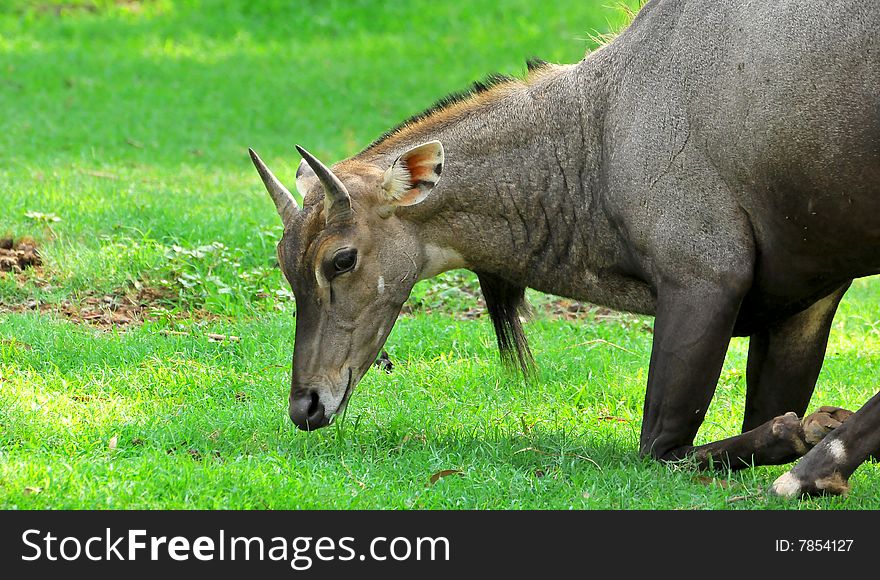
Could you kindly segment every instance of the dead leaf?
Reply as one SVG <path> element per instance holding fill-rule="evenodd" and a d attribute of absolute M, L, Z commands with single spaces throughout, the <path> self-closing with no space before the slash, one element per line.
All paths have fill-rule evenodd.
<path fill-rule="evenodd" d="M 35 495 L 40 493 L 44 490 L 40 487 L 35 487 L 29 486 L 24 488 L 24 491 L 25 495 Z"/>
<path fill-rule="evenodd" d="M 400 451 L 407 442 L 414 440 L 418 441 L 424 445 L 426 442 L 426 438 L 424 434 L 420 433 L 411 433 L 404 436 L 400 443 L 394 448 L 394 451 Z"/>
<path fill-rule="evenodd" d="M 163 335 L 185 336 L 189 336 L 191 334 L 188 332 L 182 331 L 178 331 L 166 329 L 162 329 L 158 332 Z"/>
<path fill-rule="evenodd" d="M 404 444 L 411 440 L 419 441 L 420 443 L 425 444 L 427 440 L 425 435 L 422 433 L 412 433 L 404 436 L 403 441 L 402 439 L 402 444 Z"/>
<path fill-rule="evenodd" d="M 545 472 L 543 470 L 539 469 L 537 470 L 535 470 L 534 474 L 536 478 L 541 478 L 545 476 Z"/>
<path fill-rule="evenodd" d="M 118 437 L 115 435 L 110 438 L 110 439 L 108 443 L 108 448 L 110 451 L 117 449 Z"/>
<path fill-rule="evenodd" d="M 697 482 L 707 486 L 713 485 L 717 485 L 724 489 L 737 485 L 735 482 L 731 482 L 725 479 L 719 479 L 711 477 L 703 476 L 698 476 L 693 479 Z"/>
<path fill-rule="evenodd" d="M 228 341 L 237 342 L 241 340 L 238 336 L 218 334 L 212 333 L 205 333 L 210 342 L 220 342 L 228 340 Z"/>
<path fill-rule="evenodd" d="M 727 503 L 734 503 L 740 501 L 756 498 L 763 498 L 762 494 L 759 492 L 745 495 L 741 495 L 732 497 L 727 500 Z"/>
<path fill-rule="evenodd" d="M 612 421 L 625 423 L 629 422 L 629 420 L 621 417 L 610 415 L 600 415 L 596 420 L 603 421 Z"/>
<path fill-rule="evenodd" d="M 60 217 L 53 213 L 45 213 L 34 211 L 27 211 L 24 216 L 35 221 L 46 223 L 56 222 L 61 221 Z"/>
<path fill-rule="evenodd" d="M 99 178 L 115 180 L 120 178 L 115 175 L 104 172 L 98 171 L 83 171 L 87 175 Z"/>
<path fill-rule="evenodd" d="M 0 339 L 0 344 L 12 346 L 10 347 L 15 348 L 20 348 L 24 350 L 32 350 L 33 347 L 29 344 L 24 342 L 19 341 L 16 339 Z"/>
<path fill-rule="evenodd" d="M 444 469 L 446 470 L 441 470 L 435 473 L 430 477 L 429 481 L 426 485 L 427 488 L 433 485 L 438 481 L 443 478 L 453 475 L 463 475 L 463 471 L 456 469 Z"/>

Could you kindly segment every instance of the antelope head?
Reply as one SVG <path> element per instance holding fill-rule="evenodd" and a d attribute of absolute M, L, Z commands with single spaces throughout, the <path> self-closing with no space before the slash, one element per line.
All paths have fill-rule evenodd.
<path fill-rule="evenodd" d="M 329 168 L 303 148 L 296 146 L 303 159 L 296 173 L 296 188 L 303 196 L 302 208 L 252 149 L 250 156 L 281 217 L 285 229 L 277 248 L 278 261 L 296 299 L 296 324 L 289 408 L 290 419 L 302 430 L 312 430 L 328 425 L 345 407 L 355 388 L 379 353 L 416 281 L 432 274 L 429 256 L 414 224 L 397 216 L 398 208 L 417 204 L 428 198 L 440 177 L 444 160 L 443 146 L 437 140 L 407 150 L 385 167 L 351 159 Z"/>

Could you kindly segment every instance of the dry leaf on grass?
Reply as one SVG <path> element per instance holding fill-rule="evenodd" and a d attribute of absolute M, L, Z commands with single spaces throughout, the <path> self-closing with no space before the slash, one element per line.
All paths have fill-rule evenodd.
<path fill-rule="evenodd" d="M 189 336 L 190 334 L 189 332 L 172 330 L 166 329 L 158 330 L 160 334 L 168 336 L 168 335 L 175 336 Z"/>
<path fill-rule="evenodd" d="M 104 172 L 98 171 L 83 171 L 84 174 L 94 177 L 114 180 L 119 179 L 118 176 Z"/>
<path fill-rule="evenodd" d="M 25 350 L 32 350 L 33 347 L 29 343 L 22 342 L 16 339 L 0 339 L 0 344 L 9 346 L 13 348 L 17 348 Z"/>
<path fill-rule="evenodd" d="M 205 336 L 208 338 L 209 342 L 221 342 L 226 341 L 237 342 L 241 340 L 239 336 L 214 333 L 205 333 Z M 180 336 L 191 336 L 191 332 L 163 329 L 158 332 L 163 335 Z"/>
<path fill-rule="evenodd" d="M 228 341 L 237 342 L 241 340 L 241 338 L 237 336 L 212 333 L 205 333 L 210 342 L 217 342 Z"/>
<path fill-rule="evenodd" d="M 713 485 L 717 485 L 724 489 L 735 486 L 737 483 L 724 479 L 718 479 L 713 477 L 703 476 L 696 476 L 693 480 L 697 482 L 707 486 Z"/>
<path fill-rule="evenodd" d="M 428 487 L 432 486 L 438 481 L 443 478 L 453 475 L 463 475 L 463 471 L 456 469 L 444 469 L 446 470 L 441 470 L 435 473 L 430 477 L 429 482 L 425 485 Z"/>
<path fill-rule="evenodd" d="M 43 490 L 39 487 L 29 486 L 24 488 L 24 491 L 25 495 L 35 495 L 41 493 Z"/>
<path fill-rule="evenodd" d="M 419 442 L 424 445 L 427 441 L 425 435 L 421 433 L 410 433 L 405 435 L 401 441 L 394 449 L 394 451 L 399 451 L 409 442 L 414 440 Z"/>
<path fill-rule="evenodd" d="M 109 440 L 108 445 L 108 449 L 112 451 L 116 449 L 117 448 L 118 438 L 115 434 L 114 437 L 113 435 Z"/>
<path fill-rule="evenodd" d="M 611 415 L 601 415 L 596 419 L 599 421 L 611 421 L 623 423 L 628 423 L 629 419 Z"/>

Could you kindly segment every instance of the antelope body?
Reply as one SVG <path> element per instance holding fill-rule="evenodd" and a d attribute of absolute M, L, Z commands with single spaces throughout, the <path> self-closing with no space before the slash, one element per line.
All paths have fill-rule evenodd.
<path fill-rule="evenodd" d="M 252 151 L 252 157 L 286 227 L 278 248 L 280 265 L 297 298 L 297 319 L 290 405 L 291 418 L 302 430 L 322 427 L 344 408 L 354 388 L 378 354 L 415 282 L 452 268 L 469 268 L 478 274 L 502 352 L 528 367 L 530 356 L 517 314 L 526 287 L 656 317 L 640 444 L 641 453 L 665 461 L 694 455 L 700 464 L 745 465 L 785 463 L 807 455 L 773 486 L 783 496 L 846 492 L 848 477 L 867 457 L 880 451 L 880 394 L 854 415 L 829 406 L 802 420 L 817 381 L 835 309 L 854 278 L 880 273 L 880 5 L 874 0 L 777 0 L 652 0 L 618 38 L 575 65 L 530 63 L 527 79 L 492 78 L 467 95 L 452 98 L 392 130 L 357 155 L 328 168 L 302 148 L 296 188 L 304 195 L 302 208 Z M 730 337 L 750 336 L 743 434 L 696 448 L 692 444 L 713 395 Z"/>

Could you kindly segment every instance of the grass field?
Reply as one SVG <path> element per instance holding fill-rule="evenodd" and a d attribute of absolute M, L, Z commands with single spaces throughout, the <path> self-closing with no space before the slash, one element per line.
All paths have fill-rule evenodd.
<path fill-rule="evenodd" d="M 541 371 L 528 386 L 499 367 L 489 321 L 480 314 L 473 277 L 458 271 L 419 285 L 387 344 L 394 372 L 368 372 L 342 421 L 310 435 L 294 430 L 286 411 L 296 306 L 274 263 L 280 222 L 245 153 L 250 145 L 289 183 L 298 162 L 294 142 L 329 161 L 351 155 L 395 123 L 491 72 L 523 74 L 528 56 L 573 63 L 594 45 L 589 36 L 619 27 L 625 17 L 602 0 L 429 2 L 285 2 L 84 1 L 4 2 L 0 20 L 0 238 L 33 238 L 43 266 L 0 275 L 0 508 L 221 508 L 880 509 L 880 467 L 868 463 L 855 472 L 849 497 L 786 502 L 767 496 L 767 488 L 786 466 L 710 475 L 638 459 L 637 446 L 651 338 L 651 319 L 590 309 L 575 316 L 554 316 L 555 303 L 540 308 L 527 328 Z M 857 282 L 841 306 L 813 404 L 859 408 L 880 385 L 880 282 L 872 279 Z M 735 339 L 699 441 L 704 442 L 735 434 L 741 422 L 747 342 Z M 432 483 L 440 470 L 456 471 Z M 533 294 L 539 306 L 551 299 Z"/>

